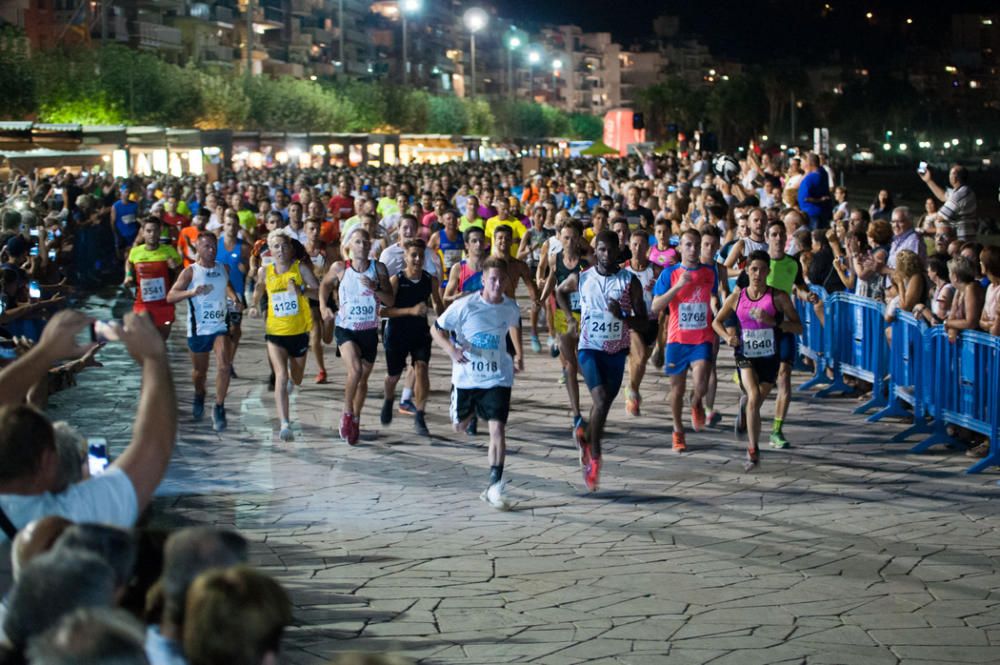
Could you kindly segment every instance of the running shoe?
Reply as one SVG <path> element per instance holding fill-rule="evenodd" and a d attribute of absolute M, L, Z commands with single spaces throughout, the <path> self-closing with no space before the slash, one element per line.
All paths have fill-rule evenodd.
<path fill-rule="evenodd" d="M 351 413 L 350 418 L 351 422 L 349 435 L 347 440 L 348 444 L 352 446 L 357 445 L 360 435 L 360 423 L 359 419 L 355 417 Z"/>
<path fill-rule="evenodd" d="M 192 412 L 192 420 L 199 421 L 203 418 L 205 407 L 205 395 L 199 395 L 195 394 Z"/>
<path fill-rule="evenodd" d="M 339 434 L 342 440 L 348 441 L 352 432 L 352 419 L 351 414 L 345 412 L 342 415 L 339 428 Z"/>
<path fill-rule="evenodd" d="M 749 472 L 756 468 L 759 464 L 759 450 L 756 448 L 748 448 L 746 452 L 746 457 L 744 461 L 744 471 Z"/>
<path fill-rule="evenodd" d="M 651 356 L 651 360 L 654 366 L 658 369 L 662 368 L 664 364 L 664 352 L 663 347 L 657 346 L 654 350 Z"/>
<path fill-rule="evenodd" d="M 466 428 L 466 434 L 470 436 L 474 436 L 478 435 L 478 426 L 477 428 L 478 421 L 477 417 L 473 416 L 469 422 Z"/>
<path fill-rule="evenodd" d="M 699 404 L 694 404 L 691 408 L 692 427 L 695 432 L 701 432 L 705 429 L 706 421 L 706 417 L 704 407 Z"/>
<path fill-rule="evenodd" d="M 414 428 L 417 434 L 424 436 L 430 436 L 430 433 L 425 421 L 424 413 L 418 411 L 414 417 Z"/>
<path fill-rule="evenodd" d="M 294 437 L 289 423 L 285 421 L 282 425 L 279 432 L 279 437 L 281 441 L 286 442 L 290 442 L 294 440 Z"/>
<path fill-rule="evenodd" d="M 770 446 L 777 449 L 785 449 L 790 447 L 790 444 L 781 432 L 772 432 L 769 439 Z"/>
<path fill-rule="evenodd" d="M 599 485 L 599 476 L 602 460 L 599 458 L 595 458 L 590 460 L 584 468 L 584 482 L 589 491 L 593 492 L 597 490 Z"/>
<path fill-rule="evenodd" d="M 565 385 L 567 381 L 567 373 L 565 369 L 566 368 L 564 368 L 561 373 L 558 383 L 561 385 Z"/>
<path fill-rule="evenodd" d="M 412 400 L 406 399 L 408 400 L 402 400 L 399 402 L 399 406 L 398 410 L 400 414 L 409 415 L 414 415 L 417 413 L 417 409 L 415 405 Z"/>
<path fill-rule="evenodd" d="M 227 427 L 227 419 L 224 405 L 215 404 L 213 412 L 213 427 L 214 431 L 219 432 L 224 431 Z"/>
<path fill-rule="evenodd" d="M 707 412 L 707 422 L 708 426 L 713 427 L 717 425 L 721 421 L 722 417 L 720 412 L 714 409 Z"/>
<path fill-rule="evenodd" d="M 586 467 L 590 459 L 590 445 L 586 438 L 586 424 L 581 415 L 574 418 L 573 433 L 574 441 L 579 453 L 579 462 L 582 467 Z"/>
<path fill-rule="evenodd" d="M 393 416 L 393 399 L 384 399 L 380 415 L 380 421 L 382 425 L 387 425 L 391 424 Z"/>
<path fill-rule="evenodd" d="M 507 510 L 509 507 L 509 503 L 505 493 L 506 482 L 502 480 L 494 483 L 481 493 L 480 499 L 498 510 Z"/>
<path fill-rule="evenodd" d="M 686 452 L 687 450 L 685 435 L 683 432 L 674 432 L 672 438 L 672 446 L 674 451 L 679 453 Z"/>
<path fill-rule="evenodd" d="M 626 397 L 625 408 L 628 415 L 635 417 L 640 416 L 641 396 L 637 393 L 633 393 L 630 389 L 626 389 Z"/>
<path fill-rule="evenodd" d="M 537 354 L 542 352 L 542 346 L 540 341 L 537 335 L 532 335 L 530 340 L 532 351 Z"/>
<path fill-rule="evenodd" d="M 746 432 L 747 428 L 746 417 L 746 410 L 748 403 L 748 399 L 746 394 L 741 394 L 734 424 L 734 432 L 738 435 Z"/>
<path fill-rule="evenodd" d="M 559 354 L 558 343 L 556 338 L 550 335 L 547 339 L 547 343 L 546 343 L 549 348 L 550 355 L 553 357 L 558 357 Z"/>
<path fill-rule="evenodd" d="M 315 379 L 315 384 L 326 384 L 328 381 L 328 376 L 326 370 L 320 370 L 317 375 Z"/>

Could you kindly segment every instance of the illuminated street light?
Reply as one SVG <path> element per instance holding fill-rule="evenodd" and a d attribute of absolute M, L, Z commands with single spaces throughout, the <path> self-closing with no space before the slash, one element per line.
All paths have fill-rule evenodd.
<path fill-rule="evenodd" d="M 884 151 L 887 151 L 891 150 L 892 145 L 888 143 L 884 143 L 883 146 L 882 145 Z"/>
<path fill-rule="evenodd" d="M 421 10 L 421 0 L 401 0 L 399 4 L 399 10 L 401 18 L 402 28 L 402 50 L 403 68 L 402 77 L 403 85 L 407 85 L 410 66 L 408 55 L 408 37 L 407 18 L 408 14 L 414 14 Z"/>
<path fill-rule="evenodd" d="M 842 143 L 836 145 L 836 150 L 839 152 L 844 152 L 846 149 L 846 144 Z"/>
<path fill-rule="evenodd" d="M 475 37 L 476 33 L 483 29 L 488 24 L 488 15 L 482 8 L 476 7 L 472 7 L 465 11 L 463 18 L 464 25 L 470 34 L 470 48 L 471 58 L 470 62 L 471 76 L 471 97 L 475 97 L 476 91 L 476 60 Z"/>
<path fill-rule="evenodd" d="M 898 147 L 899 151 L 903 152 L 907 151 L 908 147 L 909 146 L 905 143 L 900 143 Z"/>
<path fill-rule="evenodd" d="M 950 141 L 953 146 L 957 146 L 959 143 L 960 142 L 958 138 L 954 138 Z"/>
<path fill-rule="evenodd" d="M 533 78 L 534 66 L 539 63 L 541 59 L 541 55 L 538 50 L 534 48 L 528 52 L 527 59 L 529 64 L 528 69 L 529 76 L 528 77 L 528 92 L 529 100 L 533 95 Z"/>
<path fill-rule="evenodd" d="M 522 45 L 521 38 L 515 34 L 510 36 L 507 42 L 508 76 L 508 94 L 513 97 L 514 91 L 513 62 L 513 52 Z"/>
<path fill-rule="evenodd" d="M 976 146 L 981 146 L 984 144 L 984 140 L 981 138 L 977 138 L 975 141 Z"/>

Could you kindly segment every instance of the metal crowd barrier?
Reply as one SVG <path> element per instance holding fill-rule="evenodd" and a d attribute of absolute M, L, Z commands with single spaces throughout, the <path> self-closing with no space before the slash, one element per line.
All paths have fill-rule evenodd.
<path fill-rule="evenodd" d="M 793 297 L 794 302 L 804 331 L 798 338 L 798 354 L 811 360 L 813 364 L 814 376 L 798 387 L 799 391 L 808 390 L 821 384 L 829 384 L 830 380 L 826 374 L 829 360 L 825 352 L 824 328 L 823 321 L 828 315 L 826 311 L 826 304 L 829 296 L 826 290 L 818 286 L 811 286 L 810 290 L 818 295 L 824 307 L 824 315 L 822 319 L 818 316 L 813 304 Z"/>
<path fill-rule="evenodd" d="M 928 369 L 926 364 L 928 356 L 926 351 L 927 343 L 925 336 L 929 326 L 922 320 L 917 320 L 910 312 L 898 311 L 890 327 L 892 336 L 889 358 L 889 404 L 880 411 L 869 417 L 867 422 L 876 422 L 886 417 L 907 417 L 913 415 L 914 425 L 894 436 L 892 441 L 902 441 L 914 434 L 931 432 L 932 428 L 926 421 L 930 415 L 926 398 Z M 904 408 L 903 403 L 910 405 L 911 411 Z"/>
<path fill-rule="evenodd" d="M 824 337 L 826 350 L 834 376 L 830 385 L 816 394 L 821 398 L 836 393 L 852 392 L 853 388 L 843 380 L 846 375 L 872 384 L 872 399 L 855 409 L 854 414 L 863 414 L 873 408 L 887 406 L 885 379 L 888 369 L 889 356 L 882 303 L 856 295 L 840 292 L 829 296 L 825 309 L 826 326 L 830 329 Z"/>

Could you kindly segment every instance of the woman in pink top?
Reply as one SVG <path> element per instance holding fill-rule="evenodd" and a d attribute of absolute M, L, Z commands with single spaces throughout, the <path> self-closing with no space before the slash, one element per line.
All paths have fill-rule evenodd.
<path fill-rule="evenodd" d="M 980 319 L 980 329 L 994 336 L 1000 336 L 1000 247 L 994 246 L 987 246 L 980 253 L 981 270 L 989 280 L 989 285 L 986 290 L 985 303 Z"/>

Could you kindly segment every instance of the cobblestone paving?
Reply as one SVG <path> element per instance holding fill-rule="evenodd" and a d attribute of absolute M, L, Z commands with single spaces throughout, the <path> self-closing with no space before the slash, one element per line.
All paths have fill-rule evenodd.
<path fill-rule="evenodd" d="M 360 446 L 351 449 L 335 435 L 342 402 L 340 362 L 330 352 L 331 385 L 314 386 L 315 366 L 310 358 L 305 385 L 291 396 L 296 442 L 283 445 L 276 437 L 260 322 L 249 322 L 228 404 L 230 430 L 218 436 L 209 422 L 191 423 L 189 365 L 181 333 L 170 342 L 181 405 L 180 442 L 155 504 L 156 525 L 211 524 L 237 528 L 252 541 L 252 562 L 284 583 L 294 601 L 296 625 L 287 633 L 285 663 L 322 663 L 338 652 L 355 650 L 400 652 L 426 663 L 739 663 L 983 663 L 1000 661 L 1000 534 L 997 529 L 995 472 L 966 476 L 967 457 L 948 450 L 913 456 L 906 445 L 888 442 L 900 424 L 869 425 L 850 413 L 856 401 L 795 398 L 786 434 L 795 447 L 782 451 L 764 450 L 759 471 L 743 473 L 739 447 L 729 430 L 736 393 L 728 357 L 723 361 L 718 402 L 726 415 L 721 428 L 688 436 L 689 454 L 673 454 L 664 412 L 665 382 L 653 369 L 645 384 L 644 417 L 629 419 L 620 398 L 609 421 L 601 490 L 586 494 L 575 460 L 564 390 L 557 382 L 557 363 L 546 355 L 532 356 L 516 384 L 506 469 L 515 506 L 499 513 L 477 499 L 488 475 L 484 438 L 451 434 L 447 425 L 448 362 L 440 352 L 432 359 L 431 440 L 414 435 L 410 417 L 397 415 L 389 428 L 377 425 L 383 361 L 375 366 Z M 52 409 L 90 434 L 105 434 L 117 451 L 127 442 L 139 377 L 118 348 L 102 352 L 108 367 L 80 376 L 80 386 L 57 397 Z"/>

